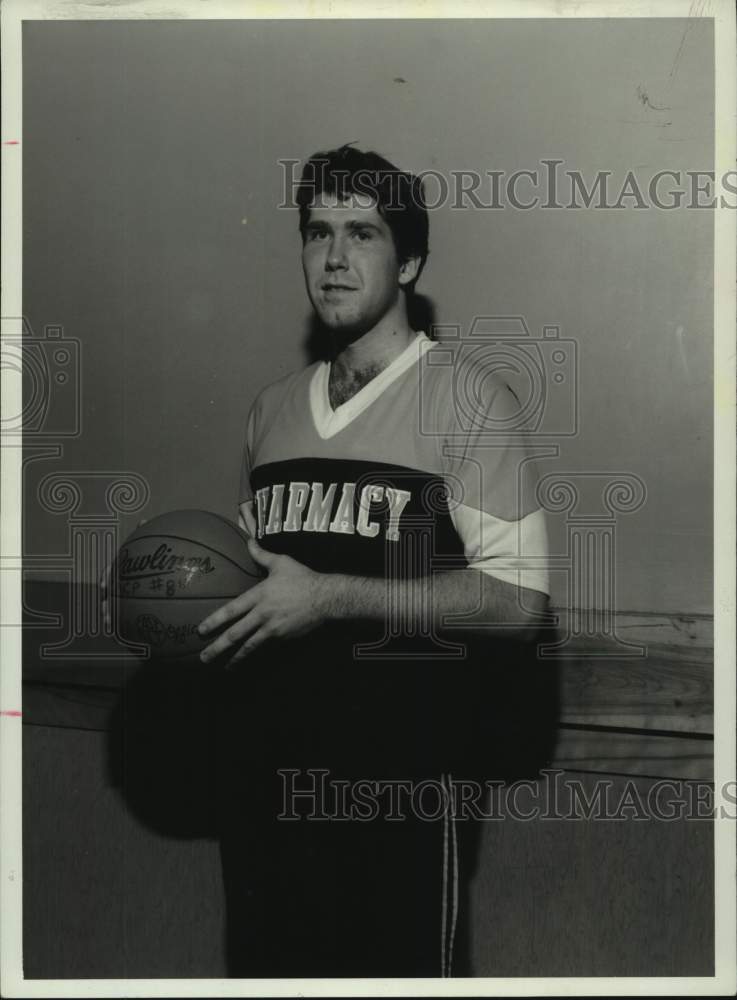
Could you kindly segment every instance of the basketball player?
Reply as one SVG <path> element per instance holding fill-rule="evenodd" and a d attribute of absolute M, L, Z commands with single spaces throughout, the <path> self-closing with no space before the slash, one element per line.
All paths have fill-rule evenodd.
<path fill-rule="evenodd" d="M 428 218 L 419 181 L 377 155 L 345 146 L 308 160 L 297 194 L 305 283 L 327 347 L 327 357 L 263 389 L 247 417 L 239 509 L 253 557 L 265 571 L 263 581 L 207 618 L 199 628 L 205 636 L 226 626 L 201 654 L 204 663 L 228 662 L 219 679 L 219 823 L 228 908 L 228 951 L 231 976 L 469 976 L 468 892 L 479 825 L 453 812 L 451 791 L 457 779 L 509 779 L 539 766 L 530 749 L 540 735 L 541 676 L 531 644 L 547 605 L 546 528 L 534 498 L 534 476 L 521 436 L 499 433 L 512 426 L 519 406 L 510 388 L 492 371 L 410 326 L 408 304 L 428 254 Z M 438 814 L 416 793 L 420 784 L 447 793 Z M 473 413 L 458 395 L 458 372 L 472 388 Z"/>

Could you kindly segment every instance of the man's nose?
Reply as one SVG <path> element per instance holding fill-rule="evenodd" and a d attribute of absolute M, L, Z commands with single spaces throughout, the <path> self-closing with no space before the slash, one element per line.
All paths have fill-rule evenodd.
<path fill-rule="evenodd" d="M 340 237 L 334 237 L 330 244 L 326 261 L 326 269 L 330 271 L 347 268 L 347 264 L 345 248 L 345 243 Z"/>

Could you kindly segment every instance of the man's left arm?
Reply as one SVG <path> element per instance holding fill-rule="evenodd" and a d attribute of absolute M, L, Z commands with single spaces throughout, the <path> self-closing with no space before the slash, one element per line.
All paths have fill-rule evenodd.
<path fill-rule="evenodd" d="M 337 575 L 327 586 L 324 599 L 330 618 L 379 620 L 391 614 L 390 601 L 404 610 L 402 625 L 420 629 L 429 612 L 434 626 L 440 631 L 448 627 L 476 634 L 525 640 L 533 638 L 544 621 L 548 600 L 547 595 L 534 589 L 518 586 L 470 567 L 390 584 L 381 579 Z M 460 617 L 464 620 L 453 623 L 451 619 Z"/>
<path fill-rule="evenodd" d="M 228 626 L 201 654 L 205 662 L 230 652 L 232 662 L 241 660 L 267 640 L 298 637 L 327 622 L 355 620 L 381 621 L 400 612 L 402 625 L 412 630 L 428 626 L 428 604 L 433 624 L 441 630 L 450 616 L 465 616 L 466 621 L 452 625 L 461 632 L 527 640 L 532 639 L 545 619 L 548 595 L 530 588 L 520 587 L 470 567 L 402 581 L 316 572 L 288 556 L 269 553 L 251 537 L 249 544 L 252 556 L 267 572 L 265 579 L 209 616 L 199 628 L 203 636 Z"/>

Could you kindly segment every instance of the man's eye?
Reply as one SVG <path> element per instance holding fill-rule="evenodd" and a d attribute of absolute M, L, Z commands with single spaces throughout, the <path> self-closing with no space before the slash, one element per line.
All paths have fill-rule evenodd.
<path fill-rule="evenodd" d="M 364 230 L 356 230 L 354 234 L 359 242 L 365 242 L 371 239 L 371 234 Z"/>
<path fill-rule="evenodd" d="M 308 233 L 308 241 L 316 241 L 326 236 L 326 232 L 322 230 L 310 230 Z"/>

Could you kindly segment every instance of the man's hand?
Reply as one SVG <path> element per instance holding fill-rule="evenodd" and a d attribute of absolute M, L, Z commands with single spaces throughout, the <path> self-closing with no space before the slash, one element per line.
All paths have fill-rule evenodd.
<path fill-rule="evenodd" d="M 326 620 L 330 587 L 328 576 L 314 571 L 288 556 L 271 554 L 251 538 L 248 544 L 252 558 L 268 572 L 266 579 L 208 616 L 199 626 L 199 633 L 203 636 L 229 623 L 227 630 L 201 652 L 200 658 L 204 663 L 232 650 L 229 663 L 239 662 L 269 638 L 293 638 L 307 633 Z"/>
<path fill-rule="evenodd" d="M 228 624 L 228 629 L 199 654 L 205 663 L 222 654 L 233 653 L 228 663 L 238 662 L 269 638 L 291 638 L 300 636 L 329 620 L 363 620 L 386 621 L 391 597 L 396 607 L 404 609 L 408 626 L 427 629 L 427 606 L 429 601 L 434 621 L 441 627 L 446 616 L 464 615 L 468 620 L 457 625 L 459 640 L 466 633 L 528 641 L 533 640 L 541 626 L 547 624 L 547 596 L 541 592 L 516 586 L 471 568 L 448 571 L 430 577 L 395 582 L 390 591 L 385 578 L 363 578 L 346 575 L 317 573 L 288 556 L 271 554 L 250 538 L 249 547 L 253 559 L 269 572 L 266 579 L 216 611 L 199 625 L 202 636 Z"/>

